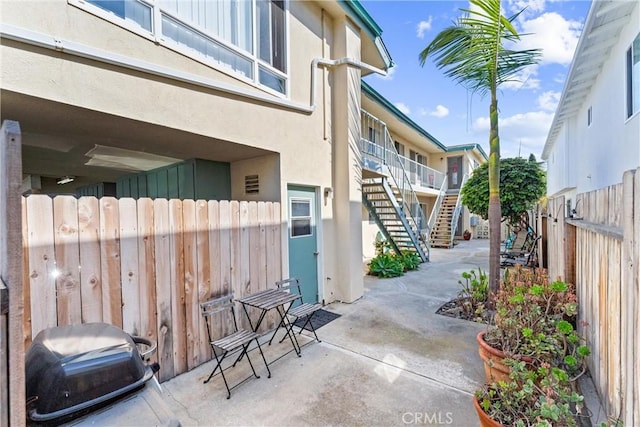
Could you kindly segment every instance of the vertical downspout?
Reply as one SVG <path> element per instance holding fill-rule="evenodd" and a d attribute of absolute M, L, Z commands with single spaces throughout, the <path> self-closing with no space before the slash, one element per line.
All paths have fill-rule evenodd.
<path fill-rule="evenodd" d="M 322 99 L 323 105 L 322 109 L 323 113 L 323 137 L 325 141 L 329 139 L 327 122 L 326 89 L 326 85 L 327 71 L 326 67 L 323 67 L 322 72 Z M 326 44 L 325 21 L 325 9 L 322 9 L 321 14 L 321 30 L 322 48 L 321 50 L 323 58 L 326 58 Z M 311 89 L 315 91 L 317 89 L 313 88 Z"/>

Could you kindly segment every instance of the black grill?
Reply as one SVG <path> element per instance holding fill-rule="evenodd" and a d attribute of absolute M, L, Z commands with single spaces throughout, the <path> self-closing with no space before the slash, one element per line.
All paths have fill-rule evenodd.
<path fill-rule="evenodd" d="M 158 371 L 158 364 L 147 365 L 143 358 L 155 349 L 155 344 L 142 338 L 131 336 L 115 326 L 103 323 L 90 323 L 50 328 L 41 331 L 32 342 L 26 357 L 26 387 L 29 418 L 36 422 L 47 422 L 84 414 L 92 409 L 141 387 Z M 145 346 L 149 349 L 141 355 L 136 344 Z"/>

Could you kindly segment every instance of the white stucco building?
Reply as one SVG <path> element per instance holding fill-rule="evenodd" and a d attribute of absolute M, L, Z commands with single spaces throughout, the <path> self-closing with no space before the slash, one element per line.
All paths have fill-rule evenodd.
<path fill-rule="evenodd" d="M 543 152 L 542 157 L 547 163 L 549 196 L 565 196 L 566 200 L 575 202 L 575 195 L 621 182 L 623 172 L 640 166 L 640 5 L 635 1 L 597 1 L 592 3 Z"/>

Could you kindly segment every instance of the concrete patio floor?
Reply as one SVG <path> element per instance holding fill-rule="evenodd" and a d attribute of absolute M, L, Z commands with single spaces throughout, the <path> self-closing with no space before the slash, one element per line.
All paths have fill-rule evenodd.
<path fill-rule="evenodd" d="M 257 351 L 250 353 L 261 379 L 251 378 L 233 390 L 228 401 L 222 379 L 218 374 L 207 384 L 203 384 L 214 365 L 210 362 L 162 384 L 165 401 L 183 425 L 236 426 L 264 425 L 272 426 L 357 426 L 437 425 L 474 426 L 480 425 L 471 402 L 473 391 L 481 385 L 484 375 L 474 336 L 487 326 L 434 314 L 441 305 L 457 295 L 461 273 L 479 267 L 488 270 L 488 240 L 462 241 L 452 250 L 432 249 L 430 263 L 423 264 L 419 270 L 394 279 L 365 278 L 365 292 L 362 298 L 352 304 L 332 303 L 324 308 L 342 316 L 318 330 L 320 344 L 304 333 L 302 337 L 302 357 L 297 358 L 288 341 L 263 347 L 273 375 L 270 379 Z M 231 385 L 252 373 L 244 360 L 227 372 Z"/>

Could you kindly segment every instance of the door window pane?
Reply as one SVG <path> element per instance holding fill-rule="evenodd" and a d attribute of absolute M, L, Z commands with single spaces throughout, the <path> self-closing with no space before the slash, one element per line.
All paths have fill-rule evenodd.
<path fill-rule="evenodd" d="M 292 226 L 291 237 L 295 237 L 308 236 L 312 235 L 311 226 L 311 219 L 292 219 Z"/>
<path fill-rule="evenodd" d="M 291 199 L 290 204 L 291 228 L 290 233 L 291 237 L 311 236 L 313 234 L 312 229 L 311 199 Z"/>
<path fill-rule="evenodd" d="M 296 201 L 292 201 L 292 217 L 298 217 L 303 216 L 307 217 L 310 216 L 310 201 L 294 200 Z"/>

